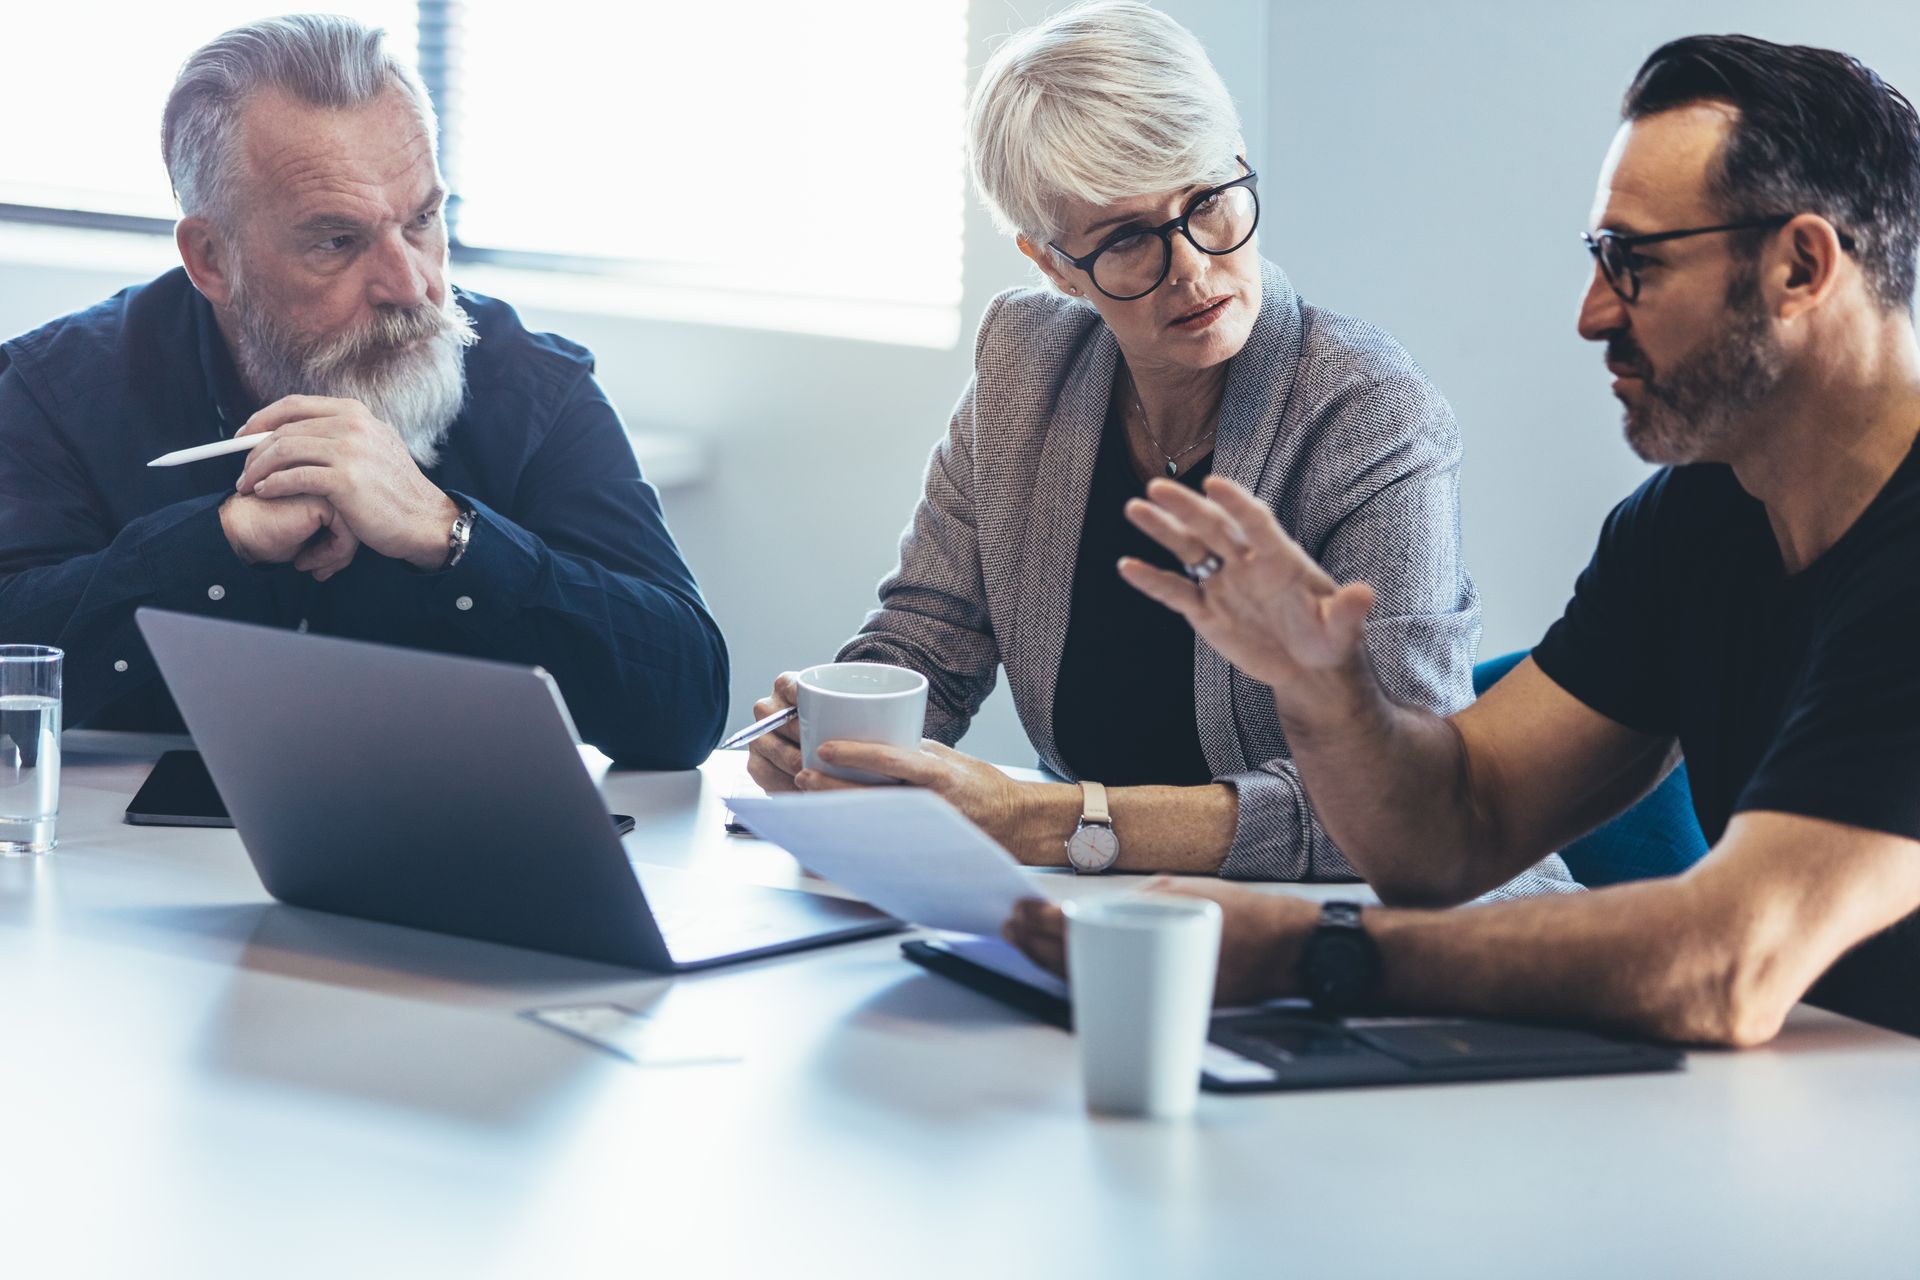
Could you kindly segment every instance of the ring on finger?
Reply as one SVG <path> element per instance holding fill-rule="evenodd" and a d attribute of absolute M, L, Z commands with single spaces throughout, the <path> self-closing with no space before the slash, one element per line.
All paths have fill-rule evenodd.
<path fill-rule="evenodd" d="M 1218 554 L 1209 553 L 1200 561 L 1184 565 L 1182 570 L 1188 578 L 1197 585 L 1204 584 L 1207 580 L 1224 567 L 1224 562 Z"/>

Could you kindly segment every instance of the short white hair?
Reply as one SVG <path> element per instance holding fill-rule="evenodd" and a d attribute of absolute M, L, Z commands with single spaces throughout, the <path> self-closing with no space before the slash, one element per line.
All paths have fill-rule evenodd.
<path fill-rule="evenodd" d="M 1198 40 L 1176 21 L 1139 0 L 1099 0 L 1074 7 L 1007 39 L 982 68 L 968 111 L 969 161 L 977 190 L 1003 230 L 1043 243 L 1061 234 L 1060 209 L 1063 196 L 1102 206 L 1126 198 L 1205 183 L 1229 181 L 1241 172 L 1233 161 L 1242 126 L 1231 96 Z"/>
<path fill-rule="evenodd" d="M 276 88 L 309 105 L 337 109 L 368 105 L 393 88 L 407 94 L 431 140 L 436 137 L 435 114 L 427 93 L 413 69 L 386 50 L 383 31 L 337 15 L 299 14 L 260 20 L 225 32 L 191 54 L 180 70 L 166 104 L 162 126 L 163 158 L 182 213 L 226 222 L 233 213 L 232 188 L 239 166 L 237 136 L 241 112 L 248 97 L 259 89 Z"/>

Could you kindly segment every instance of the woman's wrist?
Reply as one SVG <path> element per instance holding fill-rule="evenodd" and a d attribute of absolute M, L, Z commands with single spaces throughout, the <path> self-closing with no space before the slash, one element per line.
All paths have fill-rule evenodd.
<path fill-rule="evenodd" d="M 1057 867 L 1066 865 L 1065 844 L 1078 824 L 1082 809 L 1082 793 L 1079 786 L 1070 783 L 1026 782 L 1016 784 L 1016 813 L 1009 848 L 1018 861 L 1025 865 Z"/>

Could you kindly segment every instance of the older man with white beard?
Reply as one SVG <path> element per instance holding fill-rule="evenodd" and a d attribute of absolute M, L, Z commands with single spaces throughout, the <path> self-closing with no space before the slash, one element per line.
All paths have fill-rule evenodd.
<path fill-rule="evenodd" d="M 529 332 L 505 303 L 448 288 L 444 185 L 437 168 L 433 111 L 415 75 L 385 51 L 380 34 L 345 18 L 302 16 L 262 21 L 224 34 L 187 60 L 165 108 L 162 149 L 183 215 L 175 234 L 184 267 L 0 346 L 0 635 L 66 649 L 68 723 L 177 730 L 180 721 L 132 622 L 140 604 L 546 667 L 556 676 L 585 738 L 627 763 L 680 768 L 702 759 L 723 727 L 727 653 L 584 349 L 557 336 Z M 150 471 L 148 458 L 235 434 L 272 434 L 250 453 Z"/>

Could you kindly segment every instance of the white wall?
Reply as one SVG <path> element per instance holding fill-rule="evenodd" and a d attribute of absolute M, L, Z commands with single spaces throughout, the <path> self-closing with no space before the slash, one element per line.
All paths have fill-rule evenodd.
<path fill-rule="evenodd" d="M 1467 444 L 1462 486 L 1465 551 L 1484 596 L 1484 656 L 1531 646 L 1561 609 L 1607 510 L 1648 472 L 1626 449 L 1599 352 L 1574 334 L 1575 309 L 1592 267 L 1577 235 L 1586 228 L 1600 161 L 1616 127 L 1619 98 L 1644 58 L 1665 40 L 1692 33 L 1732 31 L 1847 50 L 1909 94 L 1920 94 L 1920 28 L 1912 5 L 1881 0 L 1831 0 L 1816 6 L 1773 0 L 1618 0 L 1599 6 L 1505 0 L 1453 3 L 1346 0 L 1340 4 L 1275 3 L 1269 27 L 1270 152 L 1264 244 L 1312 301 L 1381 323 L 1407 346 L 1453 403 Z"/>
<path fill-rule="evenodd" d="M 1574 337 L 1571 317 L 1587 264 L 1578 241 L 1621 89 L 1658 41 L 1693 30 L 1733 30 L 1832 45 L 1859 53 L 1896 84 L 1920 93 L 1920 34 L 1899 6 L 1831 0 L 1814 13 L 1774 0 L 1592 6 L 1347 0 L 1342 6 L 1253 0 L 1169 0 L 1164 6 L 1201 35 L 1240 102 L 1265 202 L 1262 242 L 1314 302 L 1361 315 L 1395 332 L 1454 402 L 1468 442 L 1464 495 L 1468 558 L 1486 597 L 1486 654 L 1530 644 L 1559 609 L 1606 509 L 1645 473 L 1624 447 L 1597 355 Z M 969 373 L 970 340 L 948 351 L 525 308 L 529 323 L 563 332 L 596 350 L 604 383 L 633 426 L 696 433 L 713 462 L 705 483 L 665 494 L 668 516 L 733 647 L 736 723 L 778 670 L 828 657 L 868 610 L 917 491 L 925 459 Z M 0 262 L 0 333 L 12 334 L 104 296 L 136 276 Z M 963 331 L 969 333 L 992 293 L 1027 278 L 1022 262 L 976 208 L 969 215 Z M 967 743 L 979 755 L 1017 762 L 1031 757 L 1001 689 Z M 977 67 L 997 36 L 1058 6 L 1042 3 L 977 0 L 971 38 Z M 852 259 L 849 271 L 912 270 L 911 264 Z"/>

